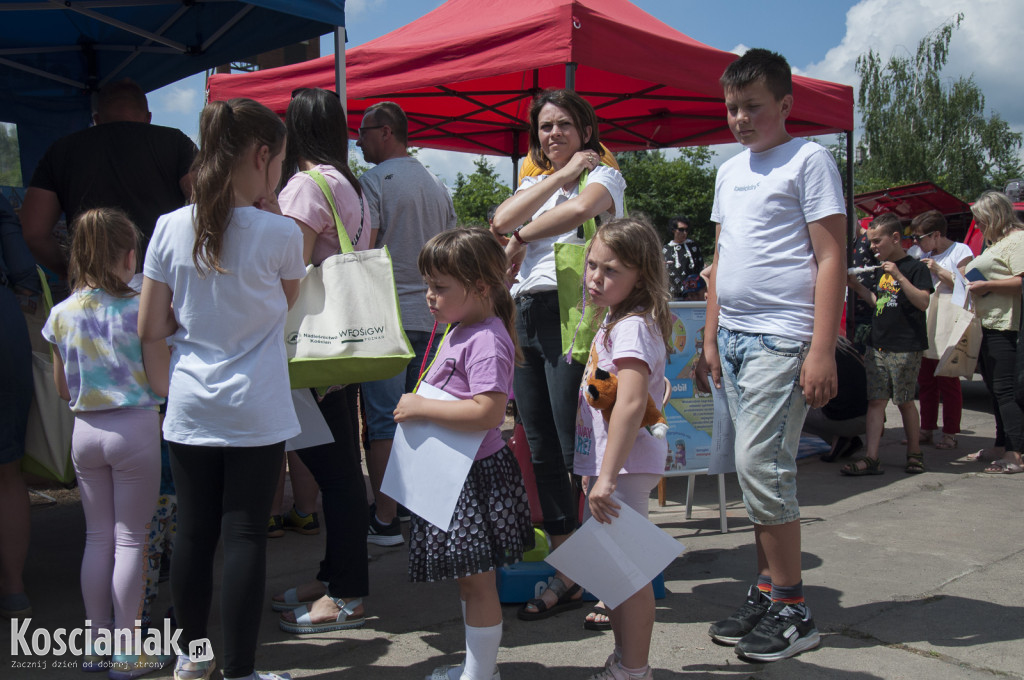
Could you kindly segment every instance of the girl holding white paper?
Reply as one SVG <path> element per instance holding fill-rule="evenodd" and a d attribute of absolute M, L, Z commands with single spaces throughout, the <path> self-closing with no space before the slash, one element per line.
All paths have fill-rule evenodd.
<path fill-rule="evenodd" d="M 635 219 L 616 219 L 599 228 L 586 255 L 585 274 L 588 302 L 608 310 L 593 343 L 583 379 L 583 388 L 595 370 L 602 369 L 618 376 L 617 398 L 608 419 L 581 396 L 577 423 L 574 468 L 583 478 L 588 501 L 584 508 L 584 521 L 591 516 L 599 522 L 613 522 L 623 502 L 647 518 L 649 494 L 663 473 L 668 444 L 640 426 L 649 397 L 660 405 L 664 392 L 664 374 L 673 318 L 668 307 L 668 283 L 658 235 L 648 223 Z M 653 672 L 647 662 L 655 614 L 654 594 L 649 583 L 609 613 L 616 643 L 602 670 L 591 680 L 650 680 Z"/>
<path fill-rule="evenodd" d="M 448 531 L 443 531 L 413 513 L 410 532 L 410 579 L 425 582 L 455 578 L 459 585 L 466 632 L 466 659 L 463 665 L 435 669 L 429 680 L 498 680 L 496 661 L 502 633 L 502 616 L 495 578 L 497 568 L 520 561 L 533 536 L 526 491 L 517 461 L 500 434 L 512 381 L 513 368 L 519 354 L 515 339 L 513 302 L 505 286 L 505 254 L 494 238 L 484 230 L 456 229 L 440 233 L 425 244 L 417 264 L 428 285 L 426 300 L 437 324 L 458 324 L 446 335 L 421 380 L 459 399 L 453 401 L 428 399 L 414 393 L 403 395 L 394 411 L 395 422 L 422 420 L 465 432 L 487 431 L 461 491 Z"/>

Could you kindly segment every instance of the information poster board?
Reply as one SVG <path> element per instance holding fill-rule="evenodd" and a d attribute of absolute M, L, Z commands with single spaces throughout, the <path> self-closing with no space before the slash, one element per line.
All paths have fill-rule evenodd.
<path fill-rule="evenodd" d="M 703 344 L 703 336 L 706 312 L 706 302 L 672 302 L 669 307 L 673 315 L 672 345 L 675 351 L 668 356 L 666 375 L 671 384 L 671 395 L 664 411 L 669 429 L 667 437 L 668 451 L 665 470 L 665 476 L 694 474 L 707 471 L 710 463 L 714 410 L 713 400 L 710 395 L 697 393 L 694 386 L 694 368 Z"/>

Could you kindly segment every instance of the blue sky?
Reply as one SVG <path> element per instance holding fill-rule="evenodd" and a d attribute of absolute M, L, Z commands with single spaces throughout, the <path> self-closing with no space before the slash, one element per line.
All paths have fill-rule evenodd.
<path fill-rule="evenodd" d="M 1018 131 L 1024 131 L 1024 98 L 1019 95 L 1024 77 L 1020 68 L 1024 61 L 1024 16 L 1018 0 L 874 0 L 792 0 L 715 2 L 706 0 L 633 0 L 634 4 L 660 20 L 695 39 L 719 49 L 741 52 L 747 47 L 764 47 L 783 53 L 797 73 L 857 86 L 854 64 L 857 56 L 873 47 L 883 58 L 914 50 L 921 37 L 961 11 L 965 15 L 960 30 L 954 34 L 947 74 L 951 77 L 973 74 L 986 96 L 989 109 L 997 111 Z M 415 20 L 441 4 L 439 0 L 348 0 L 346 7 L 348 49 L 368 41 Z M 203 104 L 204 76 L 200 74 L 153 92 L 149 97 L 155 123 L 180 128 L 195 139 L 199 113 Z M 472 173 L 474 156 L 424 149 L 419 157 L 451 186 L 457 172 Z M 507 159 L 494 159 L 499 170 L 510 182 L 511 164 Z M 716 148 L 720 159 L 736 153 L 739 145 L 728 145 Z M 333 40 L 329 36 L 321 42 L 324 53 L 333 52 Z M 488 2 L 513 0 L 479 0 L 483 11 Z"/>

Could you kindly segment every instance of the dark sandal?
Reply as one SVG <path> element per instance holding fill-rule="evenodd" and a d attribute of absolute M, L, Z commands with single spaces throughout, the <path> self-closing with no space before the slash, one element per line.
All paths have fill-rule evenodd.
<path fill-rule="evenodd" d="M 612 630 L 612 625 L 609 616 L 609 612 L 604 606 L 595 606 L 585 619 L 583 626 L 585 630 L 600 631 Z M 602 616 L 609 620 L 601 621 L 597 620 L 597 616 Z"/>
<path fill-rule="evenodd" d="M 907 453 L 907 460 L 905 468 L 905 472 L 909 474 L 919 474 L 925 472 L 923 452 Z"/>
<path fill-rule="evenodd" d="M 520 620 L 529 621 L 544 619 L 561 612 L 580 608 L 582 604 L 582 594 L 580 584 L 575 584 L 571 587 L 567 587 L 561 579 L 556 576 L 550 579 L 547 589 L 552 591 L 558 598 L 555 604 L 549 607 L 542 598 L 534 598 L 527 601 L 517 612 L 517 616 Z M 533 605 L 537 611 L 527 611 L 526 606 Z"/>
<path fill-rule="evenodd" d="M 842 474 L 848 476 L 858 476 L 879 475 L 884 474 L 884 470 L 879 469 L 879 460 L 866 457 L 860 457 L 839 469 Z M 864 463 L 863 467 L 859 464 Z"/>

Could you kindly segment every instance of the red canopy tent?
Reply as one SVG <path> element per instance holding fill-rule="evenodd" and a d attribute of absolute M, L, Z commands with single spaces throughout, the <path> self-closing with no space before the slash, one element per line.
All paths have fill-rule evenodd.
<path fill-rule="evenodd" d="M 727 127 L 719 76 L 736 55 L 699 43 L 624 0 L 522 0 L 494 3 L 477 0 L 450 0 L 420 19 L 346 52 L 349 127 L 355 133 L 366 107 L 380 100 L 398 101 L 409 117 L 411 145 L 455 151 L 521 157 L 528 151 L 528 106 L 534 93 L 548 87 L 573 87 L 593 105 L 600 120 L 600 138 L 612 151 L 734 142 Z M 242 96 L 254 98 L 283 115 L 293 89 L 304 86 L 333 89 L 336 80 L 333 55 L 299 64 L 247 74 L 213 75 L 208 84 L 210 101 Z M 787 126 L 793 135 L 827 134 L 853 129 L 853 88 L 800 76 L 794 77 L 795 105 Z"/>

